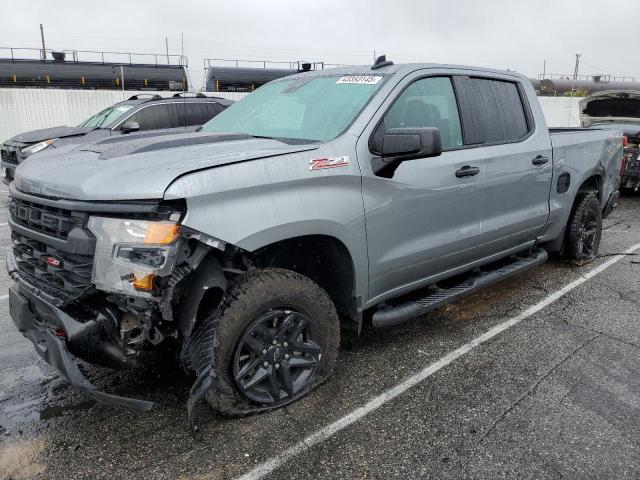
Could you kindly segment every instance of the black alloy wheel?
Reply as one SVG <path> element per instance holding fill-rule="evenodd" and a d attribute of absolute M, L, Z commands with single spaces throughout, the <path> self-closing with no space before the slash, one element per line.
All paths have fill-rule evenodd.
<path fill-rule="evenodd" d="M 602 230 L 602 212 L 599 200 L 595 193 L 585 193 L 578 196 L 574 203 L 567 227 L 567 233 L 565 241 L 565 254 L 569 260 L 578 265 L 582 265 L 596 258 L 598 253 Z"/>
<path fill-rule="evenodd" d="M 233 377 L 240 392 L 252 401 L 273 406 L 290 401 L 297 393 L 306 388 L 315 381 L 315 373 L 321 359 L 322 351 L 311 321 L 307 314 L 283 307 L 271 309 L 258 317 L 246 330 L 237 343 L 233 364 Z"/>
<path fill-rule="evenodd" d="M 594 254 L 594 248 L 598 231 L 598 221 L 595 212 L 592 210 L 586 210 L 582 218 L 582 224 L 579 229 L 576 248 L 576 252 L 583 258 L 591 258 Z"/>

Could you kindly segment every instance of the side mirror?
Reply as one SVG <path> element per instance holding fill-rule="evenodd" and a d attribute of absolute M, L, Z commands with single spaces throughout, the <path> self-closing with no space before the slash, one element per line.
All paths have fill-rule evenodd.
<path fill-rule="evenodd" d="M 126 121 L 120 128 L 120 129 L 123 134 L 139 131 L 140 129 L 139 123 L 134 121 Z"/>
<path fill-rule="evenodd" d="M 404 128 L 395 128 L 385 131 L 382 123 L 378 130 L 372 137 L 369 144 L 370 149 L 376 156 L 372 161 L 372 167 L 375 175 L 391 178 L 400 163 L 408 160 L 438 156 L 442 153 L 442 146 L 440 133 L 438 128 L 428 127 Z"/>

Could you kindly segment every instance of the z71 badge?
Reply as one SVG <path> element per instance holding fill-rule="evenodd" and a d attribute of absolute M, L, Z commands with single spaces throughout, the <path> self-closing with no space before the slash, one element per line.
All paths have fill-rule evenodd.
<path fill-rule="evenodd" d="M 349 158 L 348 154 L 343 156 L 322 158 L 320 159 L 313 159 L 309 161 L 310 164 L 309 169 L 310 171 L 324 169 L 342 167 L 349 165 Z"/>

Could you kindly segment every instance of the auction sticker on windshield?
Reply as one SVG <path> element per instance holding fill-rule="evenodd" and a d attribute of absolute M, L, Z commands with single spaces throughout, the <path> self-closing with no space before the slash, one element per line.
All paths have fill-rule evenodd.
<path fill-rule="evenodd" d="M 381 76 L 365 75 L 356 75 L 352 76 L 343 76 L 335 83 L 340 84 L 377 84 L 382 78 Z"/>

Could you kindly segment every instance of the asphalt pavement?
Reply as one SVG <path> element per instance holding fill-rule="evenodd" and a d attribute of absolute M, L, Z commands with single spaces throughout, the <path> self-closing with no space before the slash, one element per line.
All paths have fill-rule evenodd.
<path fill-rule="evenodd" d="M 344 337 L 336 370 L 328 382 L 305 399 L 280 410 L 239 419 L 225 419 L 207 412 L 198 440 L 193 440 L 187 427 L 185 403 L 190 382 L 172 362 L 142 371 L 118 372 L 89 366 L 87 370 L 92 381 L 103 391 L 156 401 L 154 411 L 144 414 L 102 405 L 84 397 L 37 357 L 31 344 L 18 333 L 9 317 L 5 291 L 9 281 L 3 268 L 0 274 L 0 478 L 93 479 L 170 479 L 189 480 L 283 478 L 640 478 L 640 250 L 628 250 L 640 243 L 640 196 L 627 196 L 605 224 L 599 259 L 581 269 L 556 260 L 402 326 L 380 331 L 367 326 L 360 338 Z M 7 190 L 0 189 L 0 256 L 4 256 L 10 243 L 6 209 Z"/>

